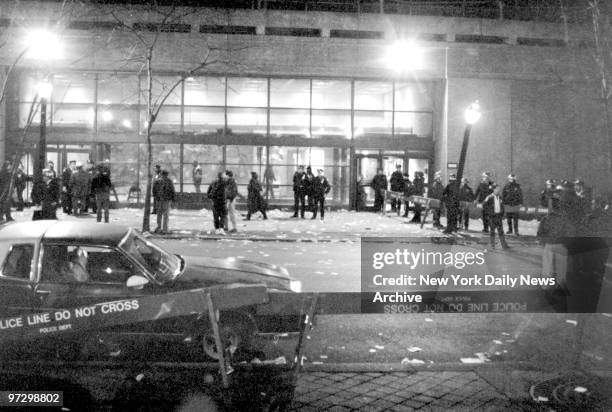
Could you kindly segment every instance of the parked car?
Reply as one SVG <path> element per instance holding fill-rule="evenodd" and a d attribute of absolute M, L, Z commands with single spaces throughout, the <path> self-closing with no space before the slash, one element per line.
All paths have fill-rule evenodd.
<path fill-rule="evenodd" d="M 252 262 L 233 258 L 219 259 L 171 254 L 137 231 L 123 226 L 69 221 L 38 221 L 21 223 L 9 223 L 0 228 L 0 317 L 7 317 L 44 310 L 79 306 L 151 295 L 159 295 L 182 290 L 234 283 L 263 284 L 271 291 L 286 293 L 300 292 L 301 282 L 292 279 L 284 268 L 269 264 Z M 198 347 L 209 357 L 218 357 L 206 313 L 105 328 L 91 333 L 74 333 L 61 338 L 59 343 L 50 338 L 40 338 L 44 343 L 53 342 L 55 348 L 62 349 L 61 358 L 84 358 L 100 350 L 112 351 L 130 347 L 148 351 L 162 343 L 177 353 L 182 353 L 182 346 Z M 299 310 L 277 312 L 269 307 L 262 311 L 260 305 L 243 307 L 220 314 L 221 331 L 226 343 L 232 351 L 249 348 L 252 337 L 258 333 L 284 333 L 298 331 L 300 317 Z"/>

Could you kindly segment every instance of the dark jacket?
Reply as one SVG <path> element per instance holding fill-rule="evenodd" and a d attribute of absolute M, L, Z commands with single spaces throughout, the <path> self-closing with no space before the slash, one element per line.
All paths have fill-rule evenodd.
<path fill-rule="evenodd" d="M 387 190 L 388 188 L 387 178 L 386 175 L 382 174 L 377 174 L 372 180 L 371 187 L 376 191 L 383 190 Z"/>
<path fill-rule="evenodd" d="M 296 171 L 293 176 L 293 190 L 294 192 L 305 193 L 306 191 L 306 174 L 303 172 Z"/>
<path fill-rule="evenodd" d="M 325 194 L 329 193 L 331 187 L 326 177 L 324 176 L 316 176 L 312 183 L 312 193 L 314 197 L 320 198 L 324 198 Z"/>
<path fill-rule="evenodd" d="M 261 195 L 262 187 L 260 183 L 256 177 L 253 177 L 249 182 L 247 190 L 248 192 L 247 200 L 248 202 L 248 211 L 253 212 L 259 210 L 263 204 L 263 199 Z"/>
<path fill-rule="evenodd" d="M 56 214 L 56 209 L 59 202 L 60 196 L 60 184 L 58 178 L 52 178 L 45 184 L 42 193 L 41 205 L 42 213 L 41 219 L 57 219 Z"/>
<path fill-rule="evenodd" d="M 495 195 L 491 194 L 484 199 L 483 204 L 483 208 L 489 217 L 490 216 L 499 215 L 503 215 L 504 213 L 504 204 L 503 199 L 501 195 L 499 196 L 500 202 L 500 212 L 496 214 L 494 210 L 494 202 Z"/>
<path fill-rule="evenodd" d="M 546 189 L 541 192 L 540 199 L 540 203 L 542 207 L 548 207 L 549 199 L 553 199 L 554 198 L 557 191 L 554 187 L 552 188 L 547 187 Z"/>
<path fill-rule="evenodd" d="M 72 194 L 77 197 L 83 196 L 87 196 L 90 192 L 90 186 L 91 180 L 90 175 L 86 170 L 81 169 L 72 174 L 70 180 L 70 186 Z"/>
<path fill-rule="evenodd" d="M 222 179 L 218 179 L 213 181 L 209 187 L 207 191 L 208 198 L 212 200 L 215 204 L 225 204 L 226 197 L 225 192 L 225 183 Z"/>
<path fill-rule="evenodd" d="M 428 193 L 428 197 L 434 199 L 441 199 L 444 191 L 444 187 L 441 182 L 437 181 L 434 181 Z"/>
<path fill-rule="evenodd" d="M 522 190 L 519 184 L 515 182 L 509 182 L 503 187 L 502 194 L 502 198 L 505 205 L 512 206 L 517 206 L 523 204 L 523 197 Z"/>
<path fill-rule="evenodd" d="M 403 180 L 403 187 L 402 189 L 405 196 L 408 196 L 415 195 L 416 188 L 410 180 L 408 176 L 406 175 Z"/>
<path fill-rule="evenodd" d="M 166 176 L 161 176 L 157 181 L 157 187 L 156 196 L 155 200 L 160 201 L 175 201 L 175 191 L 173 182 Z"/>
<path fill-rule="evenodd" d="M 232 177 L 225 182 L 225 193 L 226 199 L 232 201 L 238 196 L 238 192 L 237 185 L 235 179 Z"/>
<path fill-rule="evenodd" d="M 24 190 L 26 186 L 27 177 L 23 172 L 19 172 L 19 171 L 15 174 L 14 179 L 14 186 L 17 191 L 22 191 Z"/>
<path fill-rule="evenodd" d="M 93 178 L 91 184 L 91 191 L 95 194 L 110 193 L 112 186 L 111 182 L 110 177 L 107 173 L 96 173 Z"/>
<path fill-rule="evenodd" d="M 404 178 L 402 172 L 398 171 L 394 171 L 396 172 L 393 172 L 390 178 L 390 189 L 391 191 L 402 192 L 404 189 Z"/>
<path fill-rule="evenodd" d="M 307 171 L 305 174 L 303 182 L 304 184 L 304 190 L 307 196 L 314 196 L 313 187 L 314 189 L 314 181 L 316 177 L 312 172 Z"/>
<path fill-rule="evenodd" d="M 419 196 L 423 196 L 425 191 L 425 185 L 424 178 L 420 176 L 415 176 L 412 182 L 412 183 L 414 187 L 413 191 L 414 193 L 412 194 Z"/>
<path fill-rule="evenodd" d="M 450 181 L 444 189 L 442 196 L 442 200 L 447 208 L 459 208 L 459 193 L 456 181 Z"/>
<path fill-rule="evenodd" d="M 460 186 L 459 191 L 459 201 L 464 202 L 473 202 L 473 201 L 475 197 L 474 193 L 471 187 L 467 184 L 464 184 Z"/>
<path fill-rule="evenodd" d="M 61 185 L 67 189 L 69 192 L 70 188 L 70 182 L 72 174 L 72 170 L 70 167 L 66 167 L 63 171 L 61 177 Z"/>
<path fill-rule="evenodd" d="M 489 195 L 493 193 L 493 182 L 481 182 L 478 186 L 475 193 L 475 200 L 479 203 L 483 203 L 486 197 Z"/>

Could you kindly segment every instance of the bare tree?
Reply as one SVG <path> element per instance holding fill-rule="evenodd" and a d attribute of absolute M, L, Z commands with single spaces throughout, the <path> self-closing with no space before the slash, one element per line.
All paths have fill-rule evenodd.
<path fill-rule="evenodd" d="M 161 75 L 158 69 L 156 57 L 158 53 L 160 37 L 174 24 L 180 23 L 187 17 L 201 13 L 201 9 L 175 6 L 161 6 L 154 2 L 146 7 L 147 24 L 147 31 L 141 30 L 138 26 L 131 24 L 128 18 L 130 6 L 118 6 L 109 13 L 112 17 L 124 31 L 130 35 L 131 40 L 126 50 L 126 62 L 138 64 L 146 79 L 145 86 L 142 90 L 146 104 L 146 118 L 144 124 L 144 131 L 147 157 L 146 166 L 147 174 L 142 231 L 150 231 L 150 218 L 151 198 L 153 178 L 152 174 L 153 154 L 152 137 L 154 133 L 154 126 L 160 112 L 171 95 L 187 78 L 203 73 L 210 65 L 221 64 L 225 66 L 231 63 L 224 57 L 224 52 L 228 52 L 230 48 L 221 48 L 204 43 L 199 49 L 200 53 L 197 60 L 192 66 L 178 73 L 177 80 L 170 84 L 164 84 L 156 79 Z M 162 90 L 156 96 L 154 90 L 154 83 L 162 84 Z"/>

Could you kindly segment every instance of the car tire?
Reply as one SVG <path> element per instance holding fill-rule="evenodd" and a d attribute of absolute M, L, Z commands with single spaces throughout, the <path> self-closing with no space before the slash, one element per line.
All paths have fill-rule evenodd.
<path fill-rule="evenodd" d="M 238 351 L 247 351 L 250 347 L 252 338 L 256 330 L 254 322 L 246 315 L 235 313 L 222 313 L 219 322 L 220 335 L 224 342 L 225 348 L 229 350 L 232 355 Z M 201 342 L 204 353 L 207 357 L 215 360 L 219 360 L 219 354 L 217 350 L 213 330 L 209 323 L 201 337 Z"/>

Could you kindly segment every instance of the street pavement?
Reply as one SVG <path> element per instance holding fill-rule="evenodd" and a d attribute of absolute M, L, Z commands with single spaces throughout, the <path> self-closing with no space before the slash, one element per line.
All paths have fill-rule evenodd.
<path fill-rule="evenodd" d="M 587 387 L 588 401 L 556 396 L 552 393 L 561 385 L 555 383 L 549 394 L 534 402 L 529 390 L 556 377 L 581 389 L 581 380 L 565 379 L 579 371 L 587 378 L 596 375 L 609 382 L 612 375 L 612 350 L 608 344 L 612 327 L 612 314 L 412 314 L 408 315 L 339 315 L 319 316 L 305 344 L 305 367 L 298 380 L 292 410 L 376 411 L 437 410 L 610 410 L 610 394 L 605 392 L 601 383 Z M 433 237 L 443 235 L 428 222 L 423 229 L 397 216 L 342 211 L 327 213 L 325 221 L 292 219 L 290 211 L 270 211 L 268 220 L 238 221 L 238 234 L 216 235 L 212 227 L 212 213 L 206 210 L 194 211 L 172 210 L 170 222 L 171 234 L 153 236 L 169 250 L 189 254 L 205 253 L 215 257 L 242 257 L 284 265 L 303 283 L 306 292 L 360 291 L 360 240 L 362 236 L 381 237 L 388 236 Z M 510 270 L 537 270 L 541 264 L 540 251 L 535 238 L 538 223 L 521 221 L 521 237 L 507 236 L 512 249 L 488 251 L 498 267 Z M 470 231 L 461 233 L 457 240 L 478 249 L 488 249 L 488 235 L 481 233 L 480 221 L 473 220 Z M 117 209 L 111 211 L 111 223 L 141 228 L 142 209 Z M 59 220 L 93 221 L 95 216 L 72 217 L 59 212 Z M 18 221 L 31 219 L 31 211 L 13 212 L 13 217 Z M 280 341 L 277 355 L 289 352 Z M 155 228 L 155 215 L 151 215 L 151 229 Z"/>

